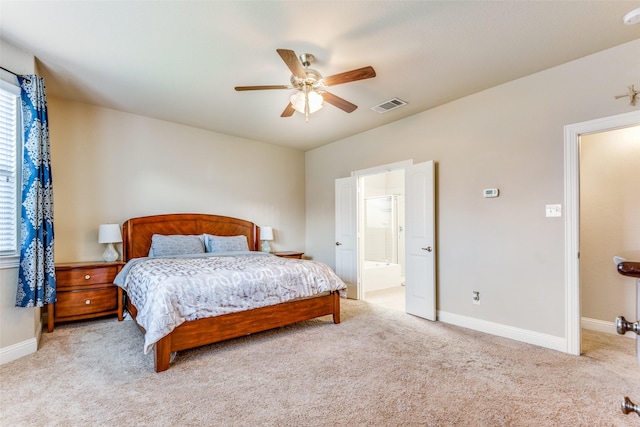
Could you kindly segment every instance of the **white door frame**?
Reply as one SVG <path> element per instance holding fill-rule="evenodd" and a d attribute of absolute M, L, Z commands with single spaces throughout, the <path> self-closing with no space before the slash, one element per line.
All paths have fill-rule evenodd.
<path fill-rule="evenodd" d="M 566 303 L 565 320 L 566 353 L 576 355 L 581 355 L 581 319 L 579 261 L 580 224 L 579 219 L 579 144 L 581 135 L 603 132 L 623 128 L 640 125 L 640 111 L 635 111 L 618 115 L 568 125 L 564 126 L 564 158 L 565 230 L 565 298 Z"/>

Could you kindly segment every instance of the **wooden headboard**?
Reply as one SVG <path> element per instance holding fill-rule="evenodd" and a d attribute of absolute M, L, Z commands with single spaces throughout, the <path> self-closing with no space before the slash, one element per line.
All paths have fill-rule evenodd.
<path fill-rule="evenodd" d="M 133 218 L 125 221 L 123 225 L 123 260 L 128 261 L 133 258 L 144 257 L 148 255 L 153 234 L 170 235 L 180 234 L 187 235 L 197 235 L 205 233 L 215 235 L 223 236 L 246 235 L 250 250 L 259 250 L 259 227 L 251 222 L 231 217 L 203 214 L 165 214 Z"/>

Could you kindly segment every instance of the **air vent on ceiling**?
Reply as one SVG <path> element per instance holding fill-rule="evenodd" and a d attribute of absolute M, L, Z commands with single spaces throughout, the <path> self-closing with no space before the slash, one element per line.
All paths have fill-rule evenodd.
<path fill-rule="evenodd" d="M 394 98 L 370 108 L 379 113 L 384 113 L 394 109 L 399 108 L 407 104 L 406 102 L 401 100 L 397 98 Z"/>

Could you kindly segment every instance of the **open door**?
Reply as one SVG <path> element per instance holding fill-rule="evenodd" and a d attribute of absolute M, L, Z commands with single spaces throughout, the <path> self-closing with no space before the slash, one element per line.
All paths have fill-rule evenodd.
<path fill-rule="evenodd" d="M 357 282 L 358 278 L 357 251 L 357 221 L 358 217 L 357 206 L 357 177 L 337 178 L 335 184 L 335 217 L 336 273 L 346 284 L 348 288 L 347 293 L 348 298 L 359 299 Z"/>
<path fill-rule="evenodd" d="M 436 250 L 435 243 L 435 174 L 433 160 L 405 167 L 405 234 L 406 256 L 406 313 L 436 321 L 436 302 L 435 269 Z"/>

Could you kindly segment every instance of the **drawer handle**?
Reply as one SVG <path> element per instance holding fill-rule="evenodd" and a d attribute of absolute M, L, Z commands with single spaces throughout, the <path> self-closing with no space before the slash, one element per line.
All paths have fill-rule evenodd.
<path fill-rule="evenodd" d="M 86 305 L 90 305 L 91 304 L 91 300 L 89 299 L 88 298 L 85 302 Z"/>
<path fill-rule="evenodd" d="M 84 276 L 85 280 L 88 280 L 92 277 L 88 274 L 87 274 Z"/>

